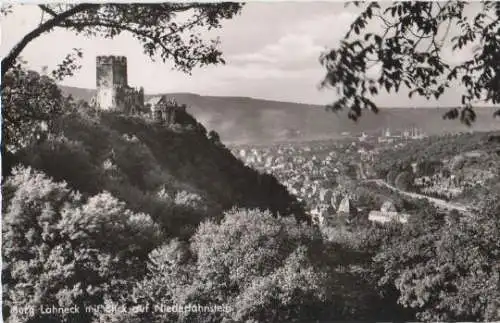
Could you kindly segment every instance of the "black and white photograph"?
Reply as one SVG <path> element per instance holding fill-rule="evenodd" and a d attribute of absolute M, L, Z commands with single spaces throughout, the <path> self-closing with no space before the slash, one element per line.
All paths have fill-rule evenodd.
<path fill-rule="evenodd" d="M 0 4 L 1 104 L 1 188 L 2 320 L 8 323 L 111 323 L 426 322 L 500 322 L 500 1 L 259 1 L 87 2 L 47 1 L 4 1 Z"/>

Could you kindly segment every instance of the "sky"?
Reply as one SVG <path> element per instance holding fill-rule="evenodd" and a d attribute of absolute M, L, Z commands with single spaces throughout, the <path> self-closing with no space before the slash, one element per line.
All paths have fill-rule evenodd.
<path fill-rule="evenodd" d="M 39 71 L 46 65 L 50 71 L 55 68 L 73 48 L 82 48 L 84 55 L 80 63 L 83 67 L 73 77 L 65 79 L 61 84 L 86 88 L 95 88 L 95 56 L 100 55 L 127 55 L 129 84 L 136 87 L 143 86 L 146 93 L 190 92 L 204 95 L 227 96 L 240 96 L 283 101 L 317 104 L 331 103 L 335 98 L 333 90 L 320 90 L 318 86 L 326 72 L 319 62 L 319 55 L 327 49 L 337 46 L 351 23 L 356 17 L 356 9 L 352 7 L 346 8 L 343 2 L 247 2 L 240 15 L 223 23 L 223 27 L 210 35 L 219 36 L 226 64 L 194 69 L 191 76 L 172 70 L 171 65 L 152 61 L 143 52 L 142 46 L 128 34 L 123 34 L 113 40 L 78 36 L 63 29 L 56 29 L 32 41 L 21 53 L 22 58 L 27 61 L 30 68 Z M 28 32 L 37 26 L 41 17 L 41 12 L 35 4 L 15 5 L 13 13 L 1 20 L 1 32 L 0 55 L 4 55 Z M 460 95 L 448 92 L 438 102 L 419 99 L 410 100 L 405 93 L 380 95 L 374 100 L 381 106 L 451 106 L 459 104 Z"/>

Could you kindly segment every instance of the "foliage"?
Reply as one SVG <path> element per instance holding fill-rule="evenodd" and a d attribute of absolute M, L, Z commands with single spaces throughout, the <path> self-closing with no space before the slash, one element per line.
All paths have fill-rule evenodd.
<path fill-rule="evenodd" d="M 400 234 L 394 236 L 391 242 L 383 248 L 375 258 L 384 273 L 380 281 L 382 285 L 393 285 L 400 291 L 399 302 L 404 306 L 418 310 L 418 319 L 428 321 L 497 321 L 499 317 L 499 288 L 500 278 L 498 269 L 500 265 L 500 245 L 498 239 L 500 229 L 498 195 L 492 195 L 486 198 L 482 211 L 477 213 L 474 218 L 464 218 L 454 212 L 444 217 L 429 209 L 422 210 L 420 218 L 416 218 L 403 228 Z"/>
<path fill-rule="evenodd" d="M 86 199 L 80 194 L 70 190 L 64 182 L 56 183 L 42 173 L 26 168 L 19 167 L 14 170 L 12 176 L 7 179 L 3 188 L 4 197 L 3 210 L 3 256 L 4 312 L 8 313 L 12 306 L 34 308 L 33 314 L 14 311 L 10 312 L 12 321 L 42 320 L 47 321 L 54 319 L 65 321 L 78 317 L 83 322 L 89 319 L 83 306 L 100 304 L 105 296 L 113 298 L 129 288 L 129 279 L 139 279 L 145 272 L 145 255 L 162 241 L 158 226 L 154 224 L 148 215 L 127 210 L 124 203 L 105 192 Z M 74 315 L 66 313 L 49 315 L 40 313 L 40 306 L 48 307 L 52 306 L 69 308 L 75 306 L 81 313 Z"/>
<path fill-rule="evenodd" d="M 50 134 L 46 140 L 36 145 L 30 146 L 20 151 L 16 156 L 25 163 L 48 174 L 57 181 L 65 181 L 81 192 L 87 192 L 93 194 L 97 194 L 103 186 L 102 173 L 99 168 L 92 164 L 89 152 L 82 142 L 69 139 L 63 135 L 52 135 Z"/>
<path fill-rule="evenodd" d="M 394 185 L 399 189 L 404 191 L 408 191 L 412 189 L 414 180 L 414 176 L 410 172 L 406 171 L 399 173 L 395 180 Z"/>
<path fill-rule="evenodd" d="M 236 205 L 242 207 L 257 207 L 270 210 L 275 214 L 292 215 L 305 220 L 303 209 L 279 182 L 271 176 L 261 174 L 245 166 L 224 147 L 211 144 L 203 132 L 177 133 L 168 128 L 149 124 L 139 117 L 102 113 L 98 115 L 89 115 L 82 111 L 69 111 L 53 121 L 59 135 L 49 135 L 46 141 L 23 149 L 15 154 L 17 161 L 43 171 L 57 180 L 65 180 L 74 189 L 84 194 L 93 195 L 106 190 L 127 203 L 127 207 L 136 212 L 147 212 L 161 225 L 168 235 L 186 238 L 193 234 L 200 220 L 220 215 L 223 209 L 229 209 Z M 157 193 L 164 189 L 170 199 L 160 199 Z"/>
<path fill-rule="evenodd" d="M 439 160 L 434 160 L 430 159 L 432 160 L 422 160 L 417 163 L 417 176 L 431 176 L 439 172 L 443 167 L 443 162 Z"/>
<path fill-rule="evenodd" d="M 381 177 L 385 177 L 390 172 L 396 169 L 410 169 L 413 162 L 415 162 L 419 165 L 429 163 L 433 164 L 439 172 L 447 169 L 439 166 L 439 162 L 469 151 L 476 151 L 495 152 L 500 146 L 498 142 L 489 139 L 497 133 L 484 133 L 478 132 L 476 133 L 468 133 L 440 136 L 433 136 L 412 142 L 404 147 L 393 149 L 388 149 L 382 152 L 378 162 L 374 164 L 377 174 Z"/>
<path fill-rule="evenodd" d="M 411 199 L 390 188 L 380 184 L 373 182 L 369 182 L 367 183 L 363 183 L 362 190 L 364 196 L 369 195 L 371 198 L 371 202 L 372 209 L 380 209 L 384 202 L 389 201 L 393 203 L 397 210 L 403 210 L 407 213 L 413 214 L 429 207 L 429 203 L 424 199 Z"/>
<path fill-rule="evenodd" d="M 190 207 L 194 209 L 201 209 L 205 206 L 204 203 L 203 198 L 199 195 L 195 193 L 191 193 L 186 191 L 178 191 L 175 196 L 174 203 L 178 205 L 184 205 Z"/>
<path fill-rule="evenodd" d="M 388 183 L 392 185 L 394 184 L 396 179 L 399 174 L 399 171 L 396 169 L 391 169 L 387 174 L 386 179 L 387 183 Z"/>
<path fill-rule="evenodd" d="M 26 71 L 19 63 L 9 71 L 2 80 L 2 114 L 3 120 L 2 131 L 3 135 L 2 146 L 11 152 L 18 150 L 46 137 L 46 136 L 53 128 L 53 122 L 58 116 L 62 114 L 65 101 L 58 86 L 53 80 L 46 76 L 42 76 L 33 71 Z"/>
<path fill-rule="evenodd" d="M 171 59 L 174 67 L 185 72 L 189 72 L 197 65 L 201 66 L 211 64 L 224 63 L 217 39 L 205 40 L 199 32 L 203 27 L 209 30 L 221 27 L 221 20 L 230 19 L 240 12 L 242 4 L 238 3 L 220 2 L 222 3 L 181 3 L 119 4 L 113 3 L 99 4 L 95 3 L 61 4 L 43 4 L 37 5 L 42 13 L 42 22 L 35 28 L 23 37 L 2 60 L 2 76 L 13 67 L 14 63 L 26 45 L 44 33 L 58 27 L 89 37 L 99 36 L 112 39 L 126 32 L 130 33 L 143 45 L 144 53 L 153 59 L 158 57 L 164 62 Z M 73 68 L 76 68 L 74 56 L 69 55 L 58 68 L 54 76 L 61 76 L 70 75 Z M 77 56 L 81 56 L 81 52 L 77 49 Z M 1 13 L 9 14 L 8 10 Z"/>
<path fill-rule="evenodd" d="M 196 321 L 251 321 L 256 322 L 313 320 L 318 318 L 349 317 L 352 306 L 359 306 L 359 290 L 353 290 L 355 278 L 338 270 L 340 251 L 336 253 L 323 243 L 320 233 L 308 226 L 297 224 L 293 219 L 273 217 L 270 213 L 256 210 L 233 210 L 227 213 L 220 224 L 209 221 L 202 224 L 189 243 L 174 240 L 152 252 L 149 277 L 138 284 L 134 291 L 132 307 L 142 304 L 154 309 L 156 304 L 195 304 L 203 306 L 221 305 L 226 310 L 217 312 L 200 312 L 168 313 L 154 310 L 147 313 L 132 314 L 120 319 L 128 321 L 154 322 L 169 321 L 191 322 Z M 100 319 L 106 321 L 108 317 Z"/>
<path fill-rule="evenodd" d="M 395 205 L 396 209 L 405 209 L 409 208 L 408 202 L 396 192 L 389 189 L 385 190 L 381 187 L 377 185 L 369 186 L 361 187 L 357 188 L 357 192 L 358 198 L 356 202 L 356 206 L 364 208 L 370 210 L 379 210 L 385 202 L 390 201 Z"/>
<path fill-rule="evenodd" d="M 52 77 L 58 81 L 62 81 L 66 77 L 73 76 L 75 71 L 79 70 L 82 66 L 77 63 L 79 59 L 83 57 L 83 52 L 79 48 L 74 48 L 72 53 L 67 54 L 63 61 L 57 65 L 57 68 L 51 72 Z"/>
<path fill-rule="evenodd" d="M 12 167 L 17 163 L 31 166 L 46 173 L 57 181 L 66 181 L 70 187 L 88 197 L 106 190 L 125 202 L 132 211 L 149 213 L 162 227 L 166 234 L 183 238 L 190 237 L 201 220 L 221 214 L 221 210 L 230 208 L 235 205 L 268 208 L 275 214 L 290 215 L 305 218 L 303 209 L 281 184 L 271 177 L 264 176 L 242 164 L 223 146 L 211 144 L 207 138 L 205 128 L 187 113 L 182 114 L 182 123 L 196 126 L 196 131 L 178 134 L 165 127 L 150 125 L 141 118 L 110 113 L 96 114 L 87 105 L 62 96 L 55 83 L 49 78 L 16 66 L 5 78 L 7 84 L 3 90 L 4 120 L 4 144 L 17 143 L 16 150 L 3 152 L 4 174 L 9 174 Z M 47 121 L 48 126 L 40 137 L 37 118 Z M 173 199 L 161 199 L 156 193 L 165 188 Z M 30 136 L 45 140 L 35 141 Z"/>
<path fill-rule="evenodd" d="M 209 140 L 213 143 L 216 144 L 221 144 L 221 140 L 219 135 L 216 131 L 212 130 L 207 134 Z"/>
<path fill-rule="evenodd" d="M 13 5 L 11 4 L 2 4 L 0 7 L 0 14 L 1 16 L 5 16 L 11 13 L 12 13 L 12 9 Z"/>
<path fill-rule="evenodd" d="M 409 89 L 409 96 L 417 95 L 430 99 L 439 99 L 445 91 L 455 91 L 458 83 L 465 87 L 461 109 L 454 109 L 445 114 L 445 118 L 458 118 L 469 126 L 475 119 L 473 107 L 476 101 L 490 102 L 494 104 L 500 103 L 500 71 L 497 63 L 500 58 L 500 4 L 496 2 L 484 1 L 480 3 L 449 1 L 443 2 L 398 2 L 381 6 L 376 2 L 362 3 L 356 1 L 356 6 L 363 6 L 363 10 L 352 24 L 339 47 L 322 54 L 321 63 L 328 70 L 322 86 L 330 86 L 336 89 L 340 98 L 328 107 L 335 111 L 347 108 L 351 119 L 356 120 L 361 116 L 364 107 L 377 113 L 378 109 L 372 98 L 382 91 L 397 93 L 404 88 Z M 456 53 L 467 50 L 472 52 L 471 56 L 459 62 L 446 61 L 444 53 L 449 49 Z M 458 33 L 450 38 L 449 32 Z"/>

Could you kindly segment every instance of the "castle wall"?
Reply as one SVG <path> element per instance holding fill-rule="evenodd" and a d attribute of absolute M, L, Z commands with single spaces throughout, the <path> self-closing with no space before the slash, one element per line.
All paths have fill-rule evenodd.
<path fill-rule="evenodd" d="M 98 59 L 96 66 L 96 88 L 111 86 L 113 83 L 113 67 L 111 63 L 107 63 L 101 62 L 100 63 Z"/>
<path fill-rule="evenodd" d="M 143 89 L 137 90 L 133 88 L 129 87 L 118 87 L 118 91 L 116 95 L 117 101 L 117 106 L 120 107 L 120 110 L 126 113 L 133 114 L 138 113 L 142 113 L 144 109 L 144 93 Z"/>
<path fill-rule="evenodd" d="M 115 92 L 116 92 L 114 88 L 112 87 L 102 87 L 97 89 L 97 103 L 101 110 L 111 110 L 115 108 L 116 104 L 115 97 L 116 97 Z"/>
<path fill-rule="evenodd" d="M 113 75 L 114 83 L 115 85 L 128 86 L 127 71 L 127 62 L 126 58 L 122 58 L 124 59 L 115 59 L 113 66 Z"/>

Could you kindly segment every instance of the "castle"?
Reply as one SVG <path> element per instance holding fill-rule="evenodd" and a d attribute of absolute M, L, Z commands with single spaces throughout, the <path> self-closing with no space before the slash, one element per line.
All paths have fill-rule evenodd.
<path fill-rule="evenodd" d="M 128 85 L 127 70 L 127 58 L 123 56 L 96 56 L 96 86 L 97 90 L 94 104 L 101 110 L 109 111 L 114 110 L 120 111 L 126 113 L 135 113 L 142 109 L 144 105 L 144 91 L 142 87 L 138 90 L 132 88 Z"/>
<path fill-rule="evenodd" d="M 133 88 L 128 85 L 127 70 L 127 58 L 124 56 L 96 56 L 96 95 L 92 100 L 91 104 L 101 111 L 115 111 L 127 114 L 143 115 L 160 122 L 169 124 L 173 124 L 179 121 L 179 115 L 186 110 L 186 105 L 178 105 L 173 99 L 168 99 L 164 96 L 152 98 L 145 102 L 144 90 L 142 87 L 138 90 Z"/>

